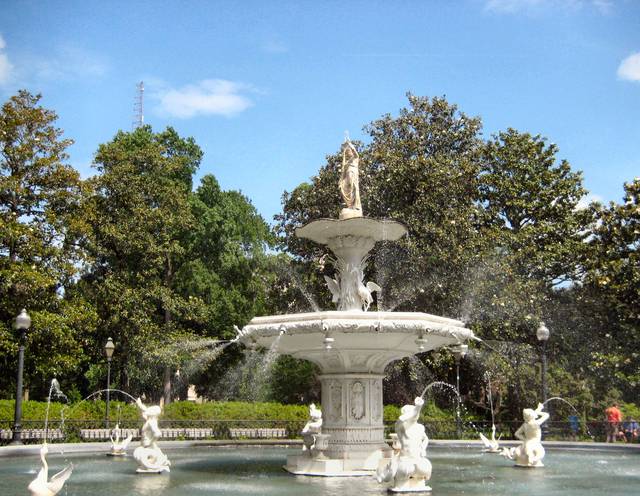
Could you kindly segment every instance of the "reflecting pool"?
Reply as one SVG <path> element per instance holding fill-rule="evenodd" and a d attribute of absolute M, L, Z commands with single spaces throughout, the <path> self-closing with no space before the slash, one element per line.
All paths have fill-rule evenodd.
<path fill-rule="evenodd" d="M 135 474 L 137 465 L 132 457 L 120 458 L 108 457 L 103 454 L 60 454 L 59 446 L 50 445 L 49 474 L 53 474 L 71 461 L 75 466 L 74 473 L 60 494 L 71 496 L 118 496 L 141 495 L 155 496 L 218 495 L 245 495 L 360 496 L 366 494 L 386 494 L 386 490 L 371 477 L 335 478 L 292 476 L 282 469 L 287 456 L 299 448 L 211 447 L 165 450 L 172 463 L 170 474 Z M 434 496 L 485 495 L 607 496 L 640 494 L 640 454 L 625 452 L 548 450 L 542 470 L 513 468 L 513 462 L 496 455 L 480 453 L 477 448 L 432 447 L 428 453 L 433 465 L 433 477 L 430 483 Z M 27 486 L 40 468 L 38 456 L 0 459 L 0 496 L 27 495 Z"/>

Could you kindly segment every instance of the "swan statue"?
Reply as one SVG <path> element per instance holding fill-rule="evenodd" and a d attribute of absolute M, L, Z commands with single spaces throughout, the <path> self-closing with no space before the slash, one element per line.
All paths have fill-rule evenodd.
<path fill-rule="evenodd" d="M 36 478 L 29 484 L 28 489 L 32 496 L 53 496 L 60 492 L 64 485 L 71 475 L 73 470 L 73 463 L 51 477 L 51 480 L 48 480 L 48 465 L 46 459 L 48 451 L 47 443 L 45 441 L 40 450 L 40 457 L 42 466 Z"/>
<path fill-rule="evenodd" d="M 132 439 L 133 435 L 130 433 L 124 440 L 120 441 L 120 434 L 121 430 L 117 423 L 110 436 L 111 444 L 111 452 L 107 455 L 114 456 L 126 456 L 126 450 Z"/>
<path fill-rule="evenodd" d="M 488 439 L 483 433 L 479 433 L 480 438 L 485 446 L 485 452 L 496 453 L 500 452 L 498 440 L 496 440 L 495 435 L 496 428 L 495 425 L 492 425 L 492 432 L 491 439 Z"/>

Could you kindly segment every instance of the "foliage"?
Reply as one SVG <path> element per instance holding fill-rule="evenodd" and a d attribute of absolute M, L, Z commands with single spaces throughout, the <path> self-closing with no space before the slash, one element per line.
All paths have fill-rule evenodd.
<path fill-rule="evenodd" d="M 26 388 L 39 389 L 53 374 L 70 375 L 86 359 L 81 348 L 94 330 L 93 310 L 84 298 L 67 293 L 82 261 L 82 253 L 76 241 L 82 234 L 82 224 L 76 221 L 82 197 L 82 183 L 77 171 L 64 163 L 69 158 L 65 150 L 73 141 L 63 138 L 63 131 L 55 126 L 57 118 L 56 113 L 39 105 L 40 96 L 21 90 L 3 105 L 0 114 L 0 251 L 0 360 L 3 370 L 16 370 L 17 337 L 11 330 L 11 324 L 21 308 L 28 308 L 33 323 L 27 335 L 25 382 Z M 0 380 L 0 391 L 12 394 L 10 378 L 5 373 Z"/>

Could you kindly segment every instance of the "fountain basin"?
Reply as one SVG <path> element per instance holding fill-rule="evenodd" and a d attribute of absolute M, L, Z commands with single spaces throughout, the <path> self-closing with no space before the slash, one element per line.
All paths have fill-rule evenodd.
<path fill-rule="evenodd" d="M 311 361 L 320 367 L 321 375 L 323 421 L 322 432 L 329 435 L 328 447 L 324 452 L 327 460 L 314 460 L 304 453 L 289 458 L 285 469 L 295 474 L 338 476 L 368 475 L 377 469 L 381 459 L 391 457 L 391 451 L 384 440 L 382 383 L 386 366 L 391 362 L 420 352 L 460 343 L 474 338 L 474 334 L 461 321 L 419 312 L 365 312 L 357 310 L 345 310 L 258 317 L 254 318 L 239 333 L 239 339 L 249 347 L 261 346 L 276 352 Z"/>
<path fill-rule="evenodd" d="M 116 494 L 131 496 L 190 496 L 217 494 L 232 496 L 255 494 L 270 496 L 304 495 L 309 496 L 341 496 L 353 494 L 387 495 L 386 487 L 377 483 L 373 477 L 343 478 L 290 477 L 280 468 L 292 449 L 251 447 L 192 447 L 185 449 L 169 449 L 161 442 L 161 447 L 168 452 L 173 464 L 171 473 L 149 475 L 135 474 L 136 463 L 132 457 L 110 459 L 102 453 L 59 455 L 55 445 L 51 446 L 50 461 L 52 472 L 70 462 L 76 467 L 66 487 L 68 496 L 112 496 Z M 565 496 L 617 496 L 636 494 L 640 480 L 640 453 L 627 450 L 600 451 L 593 448 L 583 451 L 549 448 L 544 469 L 528 470 L 514 468 L 510 461 L 496 455 L 482 454 L 478 445 L 468 448 L 440 447 L 434 442 L 428 453 L 433 465 L 433 478 L 430 484 L 438 496 L 520 495 L 561 494 Z M 4 458 L 0 467 L 0 493 L 4 496 L 22 496 L 39 465 L 36 455 L 28 457 Z"/>
<path fill-rule="evenodd" d="M 383 373 L 386 365 L 392 361 L 421 352 L 467 341 L 474 338 L 473 332 L 465 327 L 462 321 L 419 312 L 372 312 L 350 311 L 325 311 L 319 312 L 256 317 L 242 329 L 240 340 L 248 346 L 276 347 L 276 352 L 312 361 L 318 365 L 324 373 L 349 372 L 360 372 Z M 325 341 L 327 337 L 332 338 L 329 350 Z"/>

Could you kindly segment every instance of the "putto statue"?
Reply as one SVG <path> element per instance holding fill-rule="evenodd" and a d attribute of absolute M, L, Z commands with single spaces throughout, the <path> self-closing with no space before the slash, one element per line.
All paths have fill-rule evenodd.
<path fill-rule="evenodd" d="M 132 439 L 133 435 L 130 433 L 124 440 L 120 441 L 120 437 L 121 429 L 117 423 L 115 427 L 111 432 L 110 436 L 111 446 L 111 452 L 107 455 L 114 456 L 126 456 L 126 450 Z"/>
<path fill-rule="evenodd" d="M 400 448 L 399 453 L 395 454 L 387 465 L 378 469 L 377 478 L 379 483 L 393 481 L 393 485 L 389 490 L 393 492 L 415 492 L 428 491 L 432 489 L 425 483 L 431 478 L 432 466 L 426 455 L 428 440 L 424 426 L 417 421 L 424 403 L 423 397 L 417 397 L 412 405 L 406 405 L 402 407 L 400 416 L 395 425 L 395 429 Z"/>
<path fill-rule="evenodd" d="M 157 473 L 170 471 L 170 462 L 166 456 L 157 445 L 157 440 L 163 435 L 158 425 L 158 419 L 162 411 L 160 406 L 155 406 L 146 407 L 138 397 L 136 404 L 142 412 L 142 416 L 145 422 L 142 428 L 142 445 L 135 449 L 133 455 L 139 466 L 136 472 L 143 473 Z"/>
<path fill-rule="evenodd" d="M 310 451 L 314 449 L 316 442 L 317 435 L 321 434 L 322 422 L 322 413 L 320 409 L 316 408 L 315 404 L 312 403 L 309 408 L 309 413 L 310 419 L 303 428 L 301 432 L 303 439 L 303 451 L 309 450 Z"/>
<path fill-rule="evenodd" d="M 40 450 L 41 468 L 37 475 L 37 477 L 29 484 L 28 489 L 32 496 L 55 496 L 63 487 L 65 482 L 68 480 L 72 473 L 73 469 L 73 463 L 51 477 L 51 480 L 48 480 L 48 465 L 46 459 L 48 451 L 47 443 L 45 441 Z"/>
<path fill-rule="evenodd" d="M 356 217 L 362 217 L 362 209 L 359 188 L 359 155 L 355 147 L 347 137 L 342 146 L 342 168 L 339 186 L 346 208 L 343 208 L 340 213 L 340 219 L 346 219 Z"/>
<path fill-rule="evenodd" d="M 545 451 L 541 441 L 541 426 L 549 417 L 548 412 L 542 412 L 544 405 L 539 403 L 536 410 L 530 409 L 524 409 L 523 414 L 524 422 L 515 433 L 516 438 L 524 442 L 520 446 L 513 448 L 504 448 L 501 454 L 510 459 L 515 460 L 516 466 L 527 467 L 543 467 L 542 460 L 545 455 Z"/>

